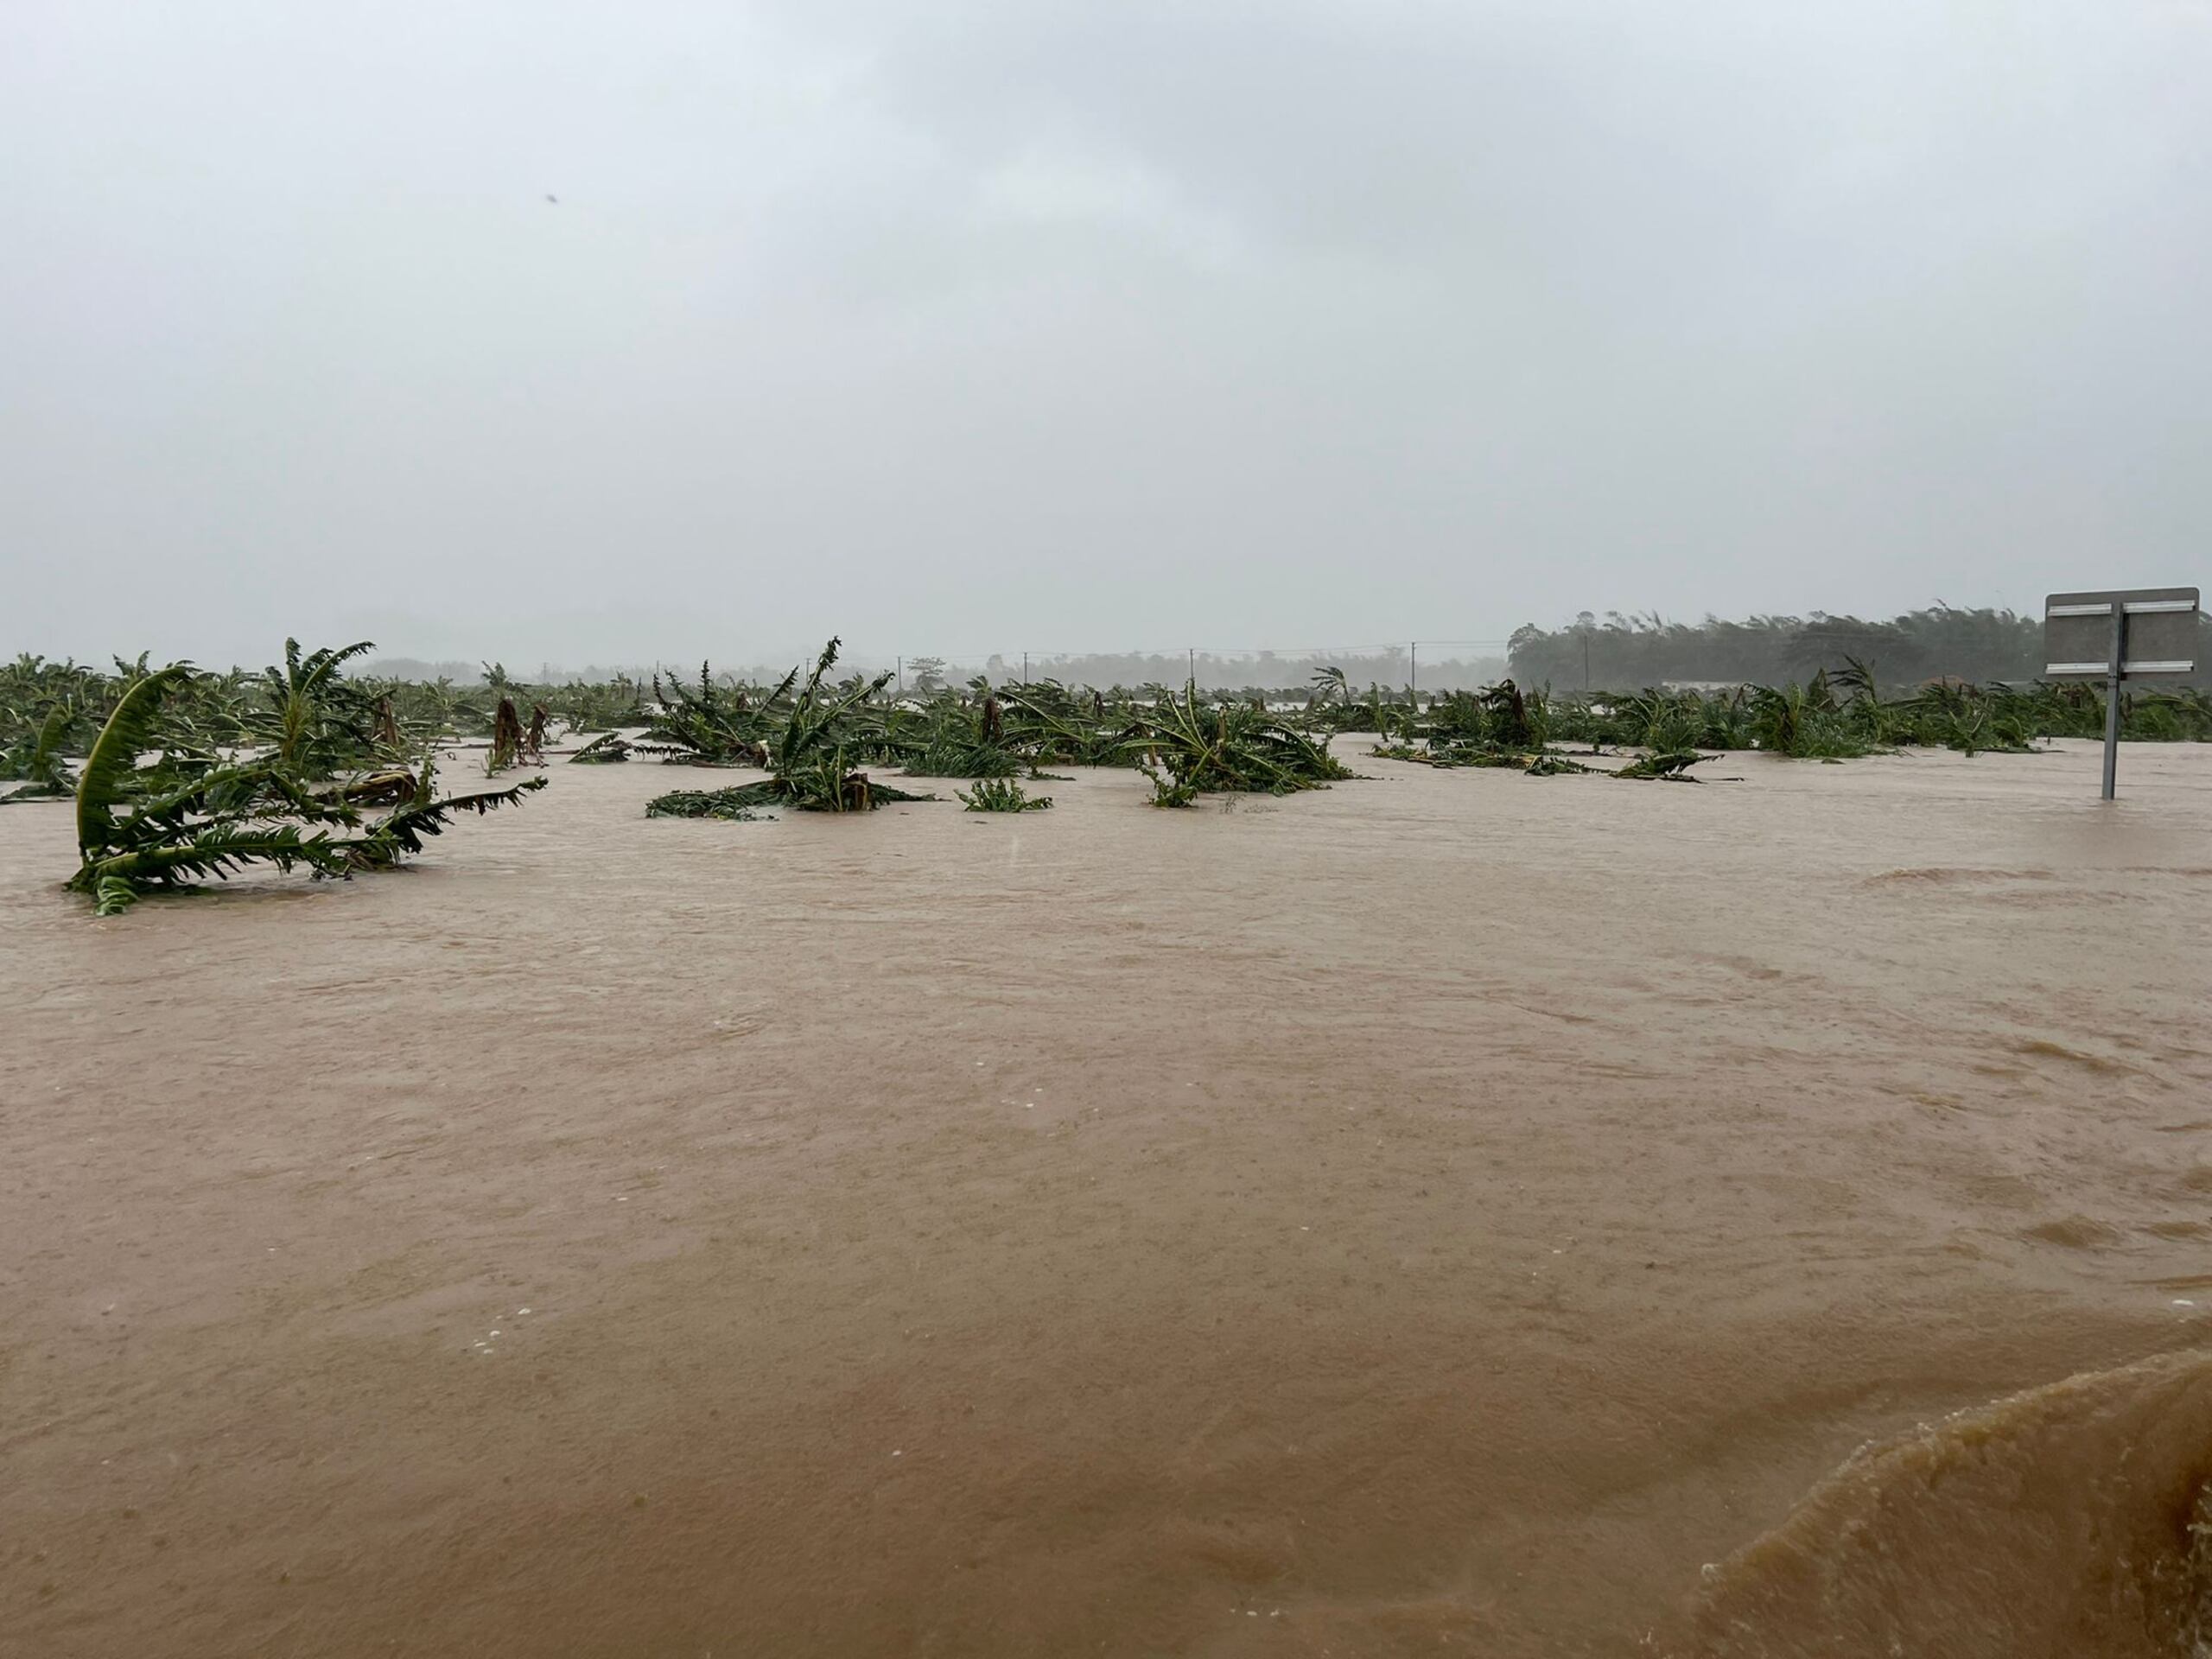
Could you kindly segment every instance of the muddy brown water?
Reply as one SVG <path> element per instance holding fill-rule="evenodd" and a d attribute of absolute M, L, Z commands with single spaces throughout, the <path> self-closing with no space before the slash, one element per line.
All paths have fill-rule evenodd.
<path fill-rule="evenodd" d="M 650 765 L 565 769 L 523 810 L 459 826 L 410 872 L 332 886 L 270 877 L 99 922 L 53 886 L 72 864 L 66 807 L 0 810 L 0 1644 L 10 1655 L 2160 1655 L 2188 1652 L 2202 1580 L 2192 1541 L 2212 1427 L 2212 748 L 2130 747 L 2120 804 L 2099 805 L 2093 747 L 2031 757 L 1911 755 L 1833 766 L 1732 758 L 1701 788 L 1360 764 L 1372 782 L 1162 814 L 1132 774 L 1084 773 L 1019 819 L 931 805 L 746 825 L 644 820 L 644 798 L 698 776 Z"/>

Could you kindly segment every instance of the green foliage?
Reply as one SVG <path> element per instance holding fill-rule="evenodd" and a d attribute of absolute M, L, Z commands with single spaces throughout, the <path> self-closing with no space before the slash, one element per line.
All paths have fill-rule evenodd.
<path fill-rule="evenodd" d="M 1012 778 L 1029 767 L 1029 763 L 1008 739 L 1004 707 L 986 683 L 980 683 L 971 698 L 942 688 L 919 708 L 904 706 L 890 710 L 884 727 L 881 748 L 886 758 L 899 760 L 907 775 L 944 778 Z"/>
<path fill-rule="evenodd" d="M 531 687 L 533 696 L 572 732 L 607 733 L 645 724 L 648 717 L 644 706 L 645 684 L 619 673 L 605 682 L 583 681 Z"/>
<path fill-rule="evenodd" d="M 2099 739 L 2105 702 L 2100 685 L 1926 677 L 1930 665 L 1985 676 L 2036 661 L 2037 624 L 2003 613 L 1938 608 L 1882 624 L 1770 618 L 1687 629 L 1641 618 L 1521 638 L 1511 677 L 1478 691 L 1356 693 L 1345 666 L 1310 658 L 1253 664 L 1289 681 L 1266 699 L 1157 683 L 1176 658 L 1128 658 L 1130 685 L 948 683 L 941 663 L 912 659 L 906 697 L 889 697 L 883 676 L 834 680 L 835 640 L 808 677 L 795 668 L 777 684 L 747 684 L 702 667 L 695 683 L 628 677 L 532 684 L 490 663 L 486 681 L 348 677 L 365 644 L 308 652 L 288 640 L 283 664 L 258 671 L 164 673 L 142 657 L 104 668 L 25 655 L 0 664 L 0 779 L 23 785 L 4 800 L 73 791 L 70 757 L 90 756 L 111 718 L 155 681 L 160 716 L 130 742 L 132 762 L 92 791 L 92 810 L 112 817 L 252 759 L 273 761 L 291 782 L 342 795 L 356 809 L 385 802 L 392 774 L 435 739 L 486 738 L 487 770 L 529 761 L 560 727 L 601 734 L 573 758 L 588 766 L 622 760 L 632 747 L 697 765 L 759 766 L 769 778 L 739 789 L 754 806 L 853 811 L 910 796 L 872 782 L 870 769 L 981 780 L 1038 779 L 1051 766 L 1137 766 L 1161 804 L 1187 804 L 1209 790 L 1290 792 L 1348 775 L 1326 751 L 1332 732 L 1373 730 L 1378 755 L 1444 766 L 1505 766 L 1542 778 L 1570 770 L 1562 753 L 1627 749 L 1657 758 L 1745 749 L 1822 760 L 1921 747 L 2020 753 L 2049 738 Z M 2128 741 L 2212 741 L 2212 700 L 2200 686 L 2125 691 L 2120 730 Z M 1647 664 L 1643 690 L 1554 693 L 1547 683 L 1579 683 L 1586 634 L 1595 671 L 1612 678 L 1618 662 Z M 1663 683 L 1725 661 L 1783 664 L 1714 687 Z M 1362 677 L 1392 672 L 1385 658 L 1345 658 Z"/>
<path fill-rule="evenodd" d="M 119 683 L 90 666 L 69 661 L 56 663 L 26 652 L 0 667 L 0 743 L 24 766 L 31 754 L 44 746 L 58 754 L 80 754 L 91 741 L 119 688 Z M 66 711 L 60 732 L 49 739 L 47 724 L 57 709 Z"/>
<path fill-rule="evenodd" d="M 791 702 L 789 713 L 766 742 L 767 760 L 775 781 L 784 784 L 791 804 L 804 810 L 868 810 L 874 804 L 866 778 L 859 778 L 856 789 L 846 769 L 842 725 L 891 681 L 888 671 L 866 682 L 825 691 L 822 681 L 836 662 L 841 641 L 833 635 Z M 788 687 L 798 674 L 796 668 L 784 683 Z"/>
<path fill-rule="evenodd" d="M 1020 757 L 1001 747 L 979 744 L 969 745 L 955 742 L 929 744 L 905 756 L 902 770 L 908 777 L 950 779 L 1009 779 L 1020 774 L 1026 764 Z"/>
<path fill-rule="evenodd" d="M 1027 759 L 1033 777 L 1044 775 L 1039 769 L 1049 765 L 1126 765 L 1126 745 L 1137 732 L 1135 701 L 1117 691 L 1112 697 L 1096 690 L 1085 693 L 1049 679 L 1037 679 L 1005 691 L 1007 744 Z"/>
<path fill-rule="evenodd" d="M 1902 696 L 1885 696 L 1867 664 L 1854 660 L 1805 683 L 1701 690 L 1681 688 L 1600 694 L 1551 702 L 1548 715 L 1555 735 L 1592 745 L 1642 747 L 1655 751 L 1756 749 L 1791 758 L 1843 760 L 1902 747 L 1948 747 L 1968 754 L 1990 751 L 2027 753 L 2038 740 L 2062 736 L 2094 740 L 2102 734 L 2104 697 L 2094 684 L 1980 685 L 1937 680 Z M 2130 741 L 2212 741 L 2212 700 L 2198 687 L 2124 692 L 2121 734 Z"/>
<path fill-rule="evenodd" d="M 1263 792 L 1280 795 L 1318 787 L 1353 775 L 1321 743 L 1258 707 L 1242 701 L 1210 704 L 1202 702 L 1193 684 L 1179 696 L 1169 696 L 1140 709 L 1122 748 L 1152 776 L 1158 806 L 1185 806 L 1204 792 Z"/>
<path fill-rule="evenodd" d="M 1819 672 L 1807 684 L 1751 689 L 1751 722 L 1756 746 L 1768 752 L 1796 758 L 1853 758 L 1873 753 L 1876 744 L 1837 704 L 1825 672 Z"/>
<path fill-rule="evenodd" d="M 674 764 L 714 766 L 755 766 L 767 764 L 766 739 L 779 720 L 788 716 L 785 703 L 798 671 L 764 697 L 753 688 L 717 681 L 703 661 L 695 686 L 671 677 L 664 683 L 657 674 L 652 683 L 656 707 L 636 747 Z"/>
<path fill-rule="evenodd" d="M 137 760 L 143 751 L 153 746 L 164 699 L 191 679 L 194 670 L 181 662 L 130 682 L 112 709 L 91 747 L 76 789 L 76 824 L 79 848 L 86 859 L 114 845 L 115 810 L 137 783 Z"/>
<path fill-rule="evenodd" d="M 1619 779 L 1671 781 L 1694 783 L 1701 781 L 1688 775 L 1688 768 L 1708 758 L 1694 751 L 1677 752 L 1649 753 L 1615 772 L 1613 775 Z"/>
<path fill-rule="evenodd" d="M 731 816 L 736 810 L 783 806 L 799 810 L 842 812 L 871 810 L 886 803 L 933 800 L 875 783 L 853 763 L 860 754 L 881 749 L 885 736 L 880 722 L 863 719 L 867 705 L 890 682 L 889 672 L 826 689 L 823 681 L 836 661 L 841 641 L 832 637 L 803 683 L 795 667 L 766 706 L 784 710 L 779 722 L 770 728 L 760 747 L 772 776 L 763 781 L 715 791 L 675 791 L 648 803 L 647 816 Z"/>
<path fill-rule="evenodd" d="M 569 757 L 569 764 L 614 764 L 626 762 L 633 746 L 610 730 L 593 739 Z"/>
<path fill-rule="evenodd" d="M 303 655 L 296 639 L 287 638 L 283 666 L 270 665 L 264 671 L 264 708 L 246 722 L 252 735 L 270 747 L 276 760 L 297 777 L 322 778 L 377 758 L 374 700 L 364 687 L 340 676 L 343 664 L 373 649 L 373 642 L 362 641 L 340 648 L 324 648 Z"/>
<path fill-rule="evenodd" d="M 54 704 L 35 731 L 27 733 L 0 753 L 0 781 L 17 781 L 26 785 L 0 798 L 13 800 L 68 796 L 74 790 L 62 747 L 73 718 L 73 708 L 66 702 Z"/>
<path fill-rule="evenodd" d="M 1526 766 L 1526 774 L 1531 777 L 1546 777 L 1588 773 L 1593 769 L 1576 761 L 1552 753 L 1543 753 L 1530 757 Z"/>
<path fill-rule="evenodd" d="M 387 816 L 365 820 L 359 804 L 377 791 L 358 787 L 317 791 L 310 787 L 315 721 L 304 721 L 297 729 L 307 735 L 289 756 L 279 747 L 252 760 L 147 769 L 138 765 L 143 753 L 162 742 L 169 702 L 188 696 L 196 676 L 188 664 L 179 664 L 137 676 L 126 685 L 92 746 L 76 788 L 79 868 L 66 886 L 92 897 L 99 914 L 115 915 L 149 891 L 179 888 L 261 861 L 285 871 L 303 864 L 319 876 L 346 876 L 356 870 L 387 868 L 423 846 L 456 811 L 486 812 L 544 785 L 541 778 L 510 790 L 439 799 L 431 795 L 433 766 L 426 757 L 418 774 L 385 774 L 379 785 L 404 779 L 404 797 Z M 287 661 L 302 668 L 292 646 Z"/>
<path fill-rule="evenodd" d="M 1029 797 L 1019 783 L 1008 779 L 980 779 L 972 791 L 954 791 L 968 811 L 1017 813 L 1052 808 L 1052 801 L 1050 797 Z"/>
<path fill-rule="evenodd" d="M 425 764 L 416 795 L 383 818 L 368 826 L 365 833 L 344 843 L 352 869 L 378 869 L 396 867 L 405 856 L 423 853 L 426 840 L 442 834 L 457 814 L 484 816 L 502 806 L 518 804 L 523 797 L 545 787 L 549 780 L 541 775 L 509 788 L 438 798 L 431 794 L 432 767 Z"/>
<path fill-rule="evenodd" d="M 768 821 L 773 815 L 763 810 L 777 803 L 761 791 L 758 785 L 717 791 L 674 791 L 652 798 L 645 809 L 647 817 L 711 818 L 742 822 Z"/>
<path fill-rule="evenodd" d="M 1514 750 L 1540 747 L 1544 741 L 1541 727 L 1542 704 L 1534 703 L 1510 677 L 1479 695 L 1491 747 Z"/>

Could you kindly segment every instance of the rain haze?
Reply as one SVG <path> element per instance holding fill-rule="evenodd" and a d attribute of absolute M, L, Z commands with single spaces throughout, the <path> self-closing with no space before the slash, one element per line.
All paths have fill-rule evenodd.
<path fill-rule="evenodd" d="M 559 663 L 793 654 L 835 631 L 871 653 L 1312 645 L 1433 633 L 1476 641 L 1611 606 L 1681 615 L 2037 602 L 2046 588 L 2177 579 L 2212 510 L 2212 8 L 2202 3 L 1533 3 L 548 5 L 22 3 L 0 16 L 0 533 L 9 568 L 0 648 L 264 662 L 279 639 L 375 637 L 389 652 Z"/>
<path fill-rule="evenodd" d="M 2212 621 L 2201 607 L 2212 480 L 2212 0 L 760 0 L 0 2 L 0 1659 L 599 1659 L 709 1655 L 1234 1659 L 2212 1659 Z"/>

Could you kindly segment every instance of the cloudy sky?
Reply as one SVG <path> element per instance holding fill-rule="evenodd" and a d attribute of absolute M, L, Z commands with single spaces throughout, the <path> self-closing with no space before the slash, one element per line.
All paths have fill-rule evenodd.
<path fill-rule="evenodd" d="M 1886 612 L 1934 601 L 2037 606 L 2045 588 L 2212 576 L 2212 0 L 771 0 L 766 3 L 9 0 L 0 37 L 0 649 L 265 660 L 281 635 L 374 637 L 393 653 L 563 662 L 777 656 L 836 630 L 870 654 L 1481 639 L 1589 609 Z"/>

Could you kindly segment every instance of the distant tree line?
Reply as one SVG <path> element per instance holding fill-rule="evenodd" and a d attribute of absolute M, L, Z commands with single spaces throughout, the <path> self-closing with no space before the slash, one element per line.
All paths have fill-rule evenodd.
<path fill-rule="evenodd" d="M 1304 696 L 1318 671 L 1339 668 L 1351 684 L 1402 690 L 1414 667 L 1422 690 L 1472 690 L 1494 683 L 1509 672 L 1503 654 L 1447 657 L 1422 645 L 1417 664 L 1411 663 L 1407 646 L 1364 651 L 1279 653 L 1271 652 L 1047 654 L 996 653 L 979 658 L 849 653 L 842 660 L 867 673 L 891 670 L 901 690 L 923 695 L 982 677 L 996 686 L 1051 680 L 1066 685 L 1105 689 L 1155 684 L 1179 688 L 1192 677 L 1202 690 L 1267 690 Z M 533 675 L 511 674 L 500 664 L 378 656 L 362 669 L 365 677 L 465 686 L 529 683 L 542 686 L 606 683 L 622 677 L 650 682 L 655 675 L 696 677 L 697 664 L 686 663 L 570 669 L 540 666 Z M 783 671 L 774 664 L 718 661 L 713 672 L 726 683 L 774 682 Z"/>
<path fill-rule="evenodd" d="M 1936 606 L 1879 621 L 1825 614 L 1754 616 L 1739 621 L 1709 617 L 1694 624 L 1613 612 L 1601 620 L 1587 611 L 1560 629 L 1523 626 L 1512 635 L 1509 648 L 1511 672 L 1519 683 L 1566 690 L 1629 688 L 1694 683 L 1780 684 L 1805 682 L 1853 658 L 1868 667 L 1883 685 L 1903 687 L 1944 678 L 1980 683 L 2034 681 L 2044 668 L 2042 618 L 2003 609 Z M 2212 656 L 2212 631 L 2200 617 L 2199 678 Z"/>
<path fill-rule="evenodd" d="M 1883 686 L 1901 690 L 1936 680 L 2024 683 L 2038 678 L 2044 665 L 2042 618 L 1999 608 L 1939 605 L 1878 621 L 1820 613 L 1671 622 L 1658 614 L 1589 613 L 1556 629 L 1525 625 L 1511 635 L 1506 656 L 1435 654 L 1423 645 L 1416 665 L 1405 646 L 1329 652 L 1221 652 L 1073 654 L 1001 653 L 982 658 L 852 656 L 853 665 L 869 672 L 892 670 L 900 690 L 924 695 L 982 676 L 994 686 L 1048 681 L 1085 688 L 1179 686 L 1193 678 L 1201 690 L 1249 690 L 1303 696 L 1319 672 L 1339 671 L 1349 685 L 1402 690 L 1414 677 L 1423 692 L 1480 689 L 1509 675 L 1524 686 L 1620 690 L 1675 684 L 1790 684 L 1857 661 Z M 510 677 L 502 665 L 385 658 L 368 664 L 366 675 L 397 680 L 500 686 Z M 544 665 L 534 677 L 538 685 L 596 683 L 623 677 L 650 683 L 655 668 L 559 670 Z M 716 664 L 715 674 L 731 683 L 775 679 L 776 665 Z M 2196 683 L 2212 683 L 2212 624 L 2200 617 Z M 671 671 L 695 677 L 696 665 Z"/>
<path fill-rule="evenodd" d="M 1403 688 L 1415 674 L 1423 690 L 1474 689 L 1494 683 L 1507 674 L 1507 663 L 1501 654 L 1468 659 L 1421 648 L 1416 664 L 1405 646 L 1374 650 L 1294 653 L 1210 652 L 1033 656 L 1026 664 L 1028 679 L 1101 688 L 1154 684 L 1178 687 L 1192 679 L 1200 690 L 1263 690 L 1305 694 L 1317 671 L 1338 668 L 1351 684 Z M 1024 672 L 1022 658 L 994 654 L 979 670 L 995 684 L 1020 682 Z"/>

